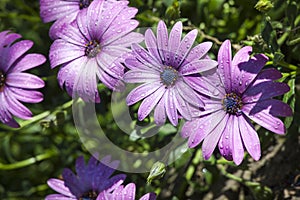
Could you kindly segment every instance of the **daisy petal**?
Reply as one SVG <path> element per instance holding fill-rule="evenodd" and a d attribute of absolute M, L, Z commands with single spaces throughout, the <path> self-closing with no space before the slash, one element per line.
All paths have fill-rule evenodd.
<path fill-rule="evenodd" d="M 261 108 L 254 109 L 256 105 L 256 103 L 251 103 L 253 104 L 247 104 L 242 107 L 242 110 L 245 114 L 247 116 L 252 120 L 258 124 L 271 131 L 278 134 L 284 134 L 285 132 L 285 127 L 281 120 L 271 114 L 270 113 L 270 107 L 267 108 L 262 110 Z"/>
<path fill-rule="evenodd" d="M 198 60 L 202 58 L 207 54 L 209 50 L 212 46 L 212 42 L 204 42 L 199 44 L 193 48 L 191 50 L 187 56 L 184 61 L 181 65 L 182 66 L 183 66 L 195 60 Z"/>
<path fill-rule="evenodd" d="M 220 111 L 213 114 L 216 118 L 213 119 L 211 123 L 208 127 L 207 129 L 212 131 L 205 137 L 205 138 L 202 145 L 202 150 L 204 159 L 209 159 L 213 152 L 220 138 L 223 131 L 226 126 L 229 117 L 224 111 Z M 218 124 L 215 123 L 218 122 Z"/>
<path fill-rule="evenodd" d="M 50 50 L 49 55 L 51 68 L 53 68 L 59 65 L 73 60 L 82 56 L 84 56 L 85 52 L 85 49 L 82 47 L 72 44 L 69 43 L 61 39 L 58 39 L 54 41 L 50 48 Z"/>
<path fill-rule="evenodd" d="M 165 94 L 167 94 L 163 97 L 165 97 L 165 103 L 166 113 L 170 122 L 175 126 L 177 126 L 178 122 L 178 115 L 177 111 L 175 107 L 174 100 L 174 95 L 175 95 L 173 91 L 169 89 L 168 89 Z"/>
<path fill-rule="evenodd" d="M 164 63 L 165 63 L 167 55 L 165 55 L 168 51 L 168 33 L 167 28 L 164 22 L 163 21 L 159 21 L 157 29 L 157 38 L 158 50 L 161 58 L 163 62 Z"/>
<path fill-rule="evenodd" d="M 46 59 L 45 56 L 44 56 L 40 54 L 28 54 L 24 56 L 22 56 L 22 58 L 16 64 L 12 69 L 11 72 L 20 72 L 33 68 L 42 64 L 45 63 Z"/>
<path fill-rule="evenodd" d="M 231 80 L 232 82 L 231 73 L 231 57 L 232 59 L 231 50 L 231 44 L 229 40 L 227 40 L 223 42 L 219 50 L 218 55 L 218 64 L 219 62 L 218 70 L 222 81 L 225 87 L 227 93 L 229 93 L 232 91 L 231 88 Z"/>
<path fill-rule="evenodd" d="M 158 72 L 150 70 L 149 71 L 143 70 L 131 70 L 127 72 L 126 72 L 123 77 L 124 81 L 128 83 L 140 83 L 153 82 L 159 80 L 160 80 L 160 76 Z"/>
<path fill-rule="evenodd" d="M 138 110 L 138 118 L 141 122 L 146 116 L 150 115 L 149 114 L 153 109 L 158 102 L 164 94 L 165 90 L 164 86 L 162 86 L 159 88 L 154 92 L 143 100 Z"/>
<path fill-rule="evenodd" d="M 11 73 L 7 75 L 6 80 L 6 84 L 9 86 L 20 88 L 33 89 L 41 88 L 44 87 L 45 84 L 43 80 L 36 76 L 28 73 L 14 72 L 16 73 Z"/>
<path fill-rule="evenodd" d="M 240 63 L 238 66 L 238 68 L 240 71 L 239 75 L 238 82 L 237 92 L 241 94 L 247 89 L 250 84 L 261 70 L 264 66 L 268 59 L 265 55 L 261 54 L 257 54 L 251 58 L 250 59 L 250 60 L 244 63 Z"/>
<path fill-rule="evenodd" d="M 178 49 L 176 53 L 178 56 L 178 58 L 176 64 L 177 67 L 180 67 L 182 62 L 183 62 L 188 54 L 188 53 L 192 46 L 197 36 L 198 32 L 196 29 L 194 29 L 186 34 L 184 38 L 182 40 Z"/>
<path fill-rule="evenodd" d="M 66 196 L 69 198 L 71 197 L 75 198 L 75 197 L 71 192 L 68 187 L 65 186 L 65 182 L 62 180 L 52 178 L 48 180 L 47 183 L 49 186 L 50 187 L 57 192 Z M 49 199 L 53 199 L 51 198 L 49 198 Z M 48 195 L 47 197 L 48 199 Z"/>
<path fill-rule="evenodd" d="M 164 98 L 166 97 L 163 97 L 158 103 L 156 107 L 155 106 L 154 115 L 154 120 L 157 125 L 160 126 L 164 125 L 166 120 L 165 103 Z"/>
<path fill-rule="evenodd" d="M 158 50 L 157 41 L 153 32 L 151 29 L 147 29 L 145 33 L 145 43 L 148 50 L 151 55 L 155 60 L 158 63 L 162 64 L 159 58 L 160 58 L 160 56 Z"/>
<path fill-rule="evenodd" d="M 193 61 L 189 63 L 184 66 L 183 66 L 178 70 L 180 71 L 182 75 L 189 75 L 198 73 L 210 70 L 213 68 L 215 68 L 218 64 L 217 62 L 209 59 L 203 59 L 199 60 Z"/>
<path fill-rule="evenodd" d="M 242 137 L 243 142 L 246 149 L 254 160 L 259 160 L 261 155 L 260 144 L 259 138 L 257 133 L 253 126 L 249 120 L 243 116 L 239 117 L 238 116 L 238 120 L 240 133 Z"/>
<path fill-rule="evenodd" d="M 273 82 L 270 81 L 266 82 L 262 82 L 248 88 L 243 95 L 243 99 L 242 97 L 244 103 L 250 103 L 260 101 L 267 99 L 284 94 L 290 90 L 289 86 L 285 83 L 277 82 Z"/>
<path fill-rule="evenodd" d="M 159 88 L 162 84 L 158 82 L 153 82 L 151 83 L 146 83 L 139 86 L 132 90 L 128 95 L 126 99 L 127 105 L 132 105 L 144 98 L 148 96 Z"/>
<path fill-rule="evenodd" d="M 179 21 L 173 27 L 170 33 L 169 38 L 168 44 L 169 50 L 167 51 L 171 52 L 176 53 L 177 50 L 180 44 L 182 31 L 182 23 L 183 22 Z M 174 57 L 175 56 L 170 56 L 170 58 L 169 63 L 173 63 Z"/>
<path fill-rule="evenodd" d="M 244 150 L 243 143 L 241 139 L 241 133 L 239 127 L 238 121 L 240 117 L 233 115 L 233 119 L 232 120 L 233 124 L 232 126 L 233 144 L 233 153 L 232 151 L 233 160 L 236 165 L 240 165 L 243 160 L 244 156 Z"/>

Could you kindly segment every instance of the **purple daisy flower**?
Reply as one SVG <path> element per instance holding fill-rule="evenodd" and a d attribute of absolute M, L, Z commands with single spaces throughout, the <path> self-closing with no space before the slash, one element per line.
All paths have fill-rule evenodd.
<path fill-rule="evenodd" d="M 137 13 L 137 9 L 127 7 L 128 1 L 94 1 L 90 4 L 88 8 L 80 11 L 77 16 L 76 21 L 71 24 L 64 24 L 62 28 L 57 34 L 60 38 L 54 41 L 50 49 L 50 63 L 52 68 L 62 64 L 62 66 L 58 74 L 59 83 L 62 88 L 64 84 L 69 95 L 77 95 L 86 101 L 90 101 L 100 102 L 97 86 L 97 78 L 110 89 L 114 89 L 119 80 L 123 76 L 124 68 L 120 63 L 124 59 L 123 56 L 128 54 L 130 46 L 132 42 L 139 42 L 143 40 L 143 35 L 131 31 L 138 26 L 138 21 L 130 19 Z"/>
<path fill-rule="evenodd" d="M 194 90 L 190 85 L 189 77 L 196 76 L 200 76 L 201 72 L 207 71 L 217 66 L 217 62 L 206 57 L 208 50 L 213 46 L 211 42 L 202 43 L 191 49 L 192 46 L 197 36 L 197 30 L 190 31 L 181 41 L 182 29 L 182 22 L 177 22 L 172 29 L 169 36 L 167 28 L 164 22 L 160 21 L 157 28 L 157 38 L 150 28 L 145 33 L 146 50 L 137 44 L 132 44 L 133 57 L 125 60 L 125 64 L 130 70 L 124 74 L 123 80 L 128 83 L 144 83 L 131 91 L 128 95 L 126 100 L 128 105 L 132 105 L 143 99 L 138 111 L 138 119 L 143 120 L 154 108 L 154 119 L 156 124 L 160 125 L 164 124 L 167 116 L 170 122 L 174 125 L 178 124 L 179 115 L 188 120 L 192 117 L 191 106 L 202 107 L 203 103 Z"/>
<path fill-rule="evenodd" d="M 229 40 L 226 40 L 219 49 L 218 58 L 218 73 L 220 76 L 220 82 L 212 84 L 216 86 L 214 91 L 205 93 L 211 97 L 205 100 L 205 111 L 201 113 L 200 117 L 185 123 L 182 129 L 182 137 L 189 137 L 188 141 L 188 145 L 192 148 L 196 146 L 203 140 L 202 149 L 204 158 L 207 159 L 211 156 L 217 144 L 220 152 L 227 160 L 232 160 L 238 165 L 242 162 L 244 155 L 244 148 L 247 150 L 254 160 L 259 160 L 261 154 L 259 138 L 250 120 L 275 133 L 280 134 L 285 134 L 285 126 L 277 116 L 288 116 L 292 115 L 292 110 L 288 105 L 278 100 L 271 98 L 276 96 L 281 95 L 289 91 L 287 83 L 273 82 L 281 77 L 280 72 L 275 69 L 266 69 L 262 70 L 268 59 L 264 54 L 258 54 L 251 57 L 252 47 L 248 46 L 244 47 L 238 51 L 231 61 L 231 44 Z"/>
<path fill-rule="evenodd" d="M 16 40 L 21 38 L 21 35 L 7 31 L 0 32 L 0 103 L 0 121 L 5 124 L 18 129 L 19 125 L 14 119 L 13 115 L 22 119 L 29 119 L 32 115 L 31 111 L 20 102 L 33 103 L 37 103 L 43 101 L 43 94 L 33 89 L 44 88 L 44 81 L 37 76 L 23 72 L 40 65 L 44 63 L 46 59 L 43 55 L 34 53 L 28 54 L 24 54 L 33 46 L 33 42 L 28 40 L 24 40 L 16 42 Z"/>
<path fill-rule="evenodd" d="M 134 200 L 136 195 L 136 185 L 133 183 L 128 183 L 124 188 L 124 185 L 120 185 L 113 190 L 113 192 L 108 191 L 108 192 L 101 193 L 99 200 Z M 155 200 L 156 198 L 156 197 L 155 193 L 148 193 L 144 195 L 138 200 Z"/>
<path fill-rule="evenodd" d="M 53 25 L 52 25 L 50 29 L 49 34 L 52 39 L 56 39 L 58 38 L 57 33 L 65 23 L 69 24 L 75 20 L 78 13 L 82 10 L 87 9 L 93 0 L 40 0 L 40 14 L 41 18 L 44 23 L 55 21 Z"/>
<path fill-rule="evenodd" d="M 62 174 L 63 180 L 53 178 L 48 180 L 47 183 L 51 188 L 61 194 L 51 194 L 44 199 L 49 200 L 68 200 L 72 199 L 83 200 L 100 200 L 104 192 L 111 192 L 118 187 L 124 180 L 126 176 L 125 174 L 121 174 L 113 176 L 111 176 L 115 169 L 118 165 L 120 161 L 112 161 L 110 164 L 110 158 L 108 155 L 99 162 L 95 157 L 91 157 L 87 165 L 85 165 L 84 158 L 80 156 L 76 161 L 76 168 L 77 176 L 69 169 L 64 169 Z M 112 166 L 108 167 L 107 165 Z"/>

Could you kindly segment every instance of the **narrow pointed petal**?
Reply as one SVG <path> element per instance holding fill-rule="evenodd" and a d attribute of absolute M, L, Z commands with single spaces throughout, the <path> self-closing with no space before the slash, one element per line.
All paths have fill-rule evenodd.
<path fill-rule="evenodd" d="M 165 94 L 158 103 L 156 107 L 155 106 L 154 115 L 154 120 L 157 125 L 160 126 L 164 125 L 166 120 L 166 112 L 164 97 L 167 94 Z"/>
<path fill-rule="evenodd" d="M 206 71 L 210 70 L 216 67 L 218 64 L 217 62 L 209 59 L 203 59 L 199 60 L 193 61 L 189 63 L 184 66 L 183 66 L 178 70 L 180 71 L 182 75 L 188 75 L 195 74 Z"/>
<path fill-rule="evenodd" d="M 219 50 L 218 55 L 218 64 L 219 62 L 218 70 L 222 81 L 225 87 L 227 93 L 229 93 L 232 91 L 231 88 L 232 77 L 231 76 L 231 60 L 232 56 L 231 51 L 231 44 L 229 40 L 227 40 L 223 42 Z"/>
<path fill-rule="evenodd" d="M 145 33 L 145 43 L 148 50 L 151 55 L 155 60 L 158 63 L 162 64 L 161 62 L 160 55 L 158 49 L 157 41 L 153 32 L 151 29 L 147 29 Z"/>
<path fill-rule="evenodd" d="M 204 57 L 208 52 L 212 46 L 212 42 L 204 42 L 199 44 L 193 48 L 191 50 L 181 65 L 182 66 L 184 66 L 189 63 L 195 60 L 198 60 Z"/>
<path fill-rule="evenodd" d="M 247 103 L 251 103 L 264 100 L 267 99 L 284 94 L 290 90 L 289 86 L 285 83 L 277 82 L 273 82 L 270 81 L 266 82 L 262 82 L 251 87 L 249 87 L 243 95 L 243 102 Z"/>
<path fill-rule="evenodd" d="M 275 117 L 271 114 L 270 113 L 270 107 L 267 107 L 269 108 L 263 110 L 260 108 L 257 109 L 259 110 L 254 109 L 256 104 L 257 103 L 253 103 L 251 104 L 247 104 L 242 107 L 242 110 L 245 114 L 247 116 L 252 120 L 263 127 L 275 133 L 280 134 L 284 134 L 285 132 L 285 127 L 283 123 L 279 118 Z"/>
<path fill-rule="evenodd" d="M 57 66 L 68 62 L 76 59 L 77 58 L 84 56 L 85 52 L 84 48 L 73 44 L 71 44 L 61 39 L 57 39 L 59 40 L 55 40 L 51 46 L 50 49 L 49 55 L 51 68 L 53 68 Z"/>
<path fill-rule="evenodd" d="M 178 55 L 178 59 L 176 60 L 175 61 L 177 67 L 180 67 L 182 63 L 185 59 L 189 52 L 189 51 L 194 43 L 195 40 L 197 36 L 198 32 L 196 29 L 194 29 L 186 34 L 184 38 L 182 40 L 178 49 L 176 53 Z"/>
<path fill-rule="evenodd" d="M 189 85 L 188 85 L 182 81 L 178 81 L 175 86 L 177 90 L 182 97 L 183 98 L 188 102 L 193 105 L 198 107 L 202 107 L 204 106 L 203 102 L 198 96 L 195 91 L 191 89 Z"/>
<path fill-rule="evenodd" d="M 157 40 L 158 50 L 161 58 L 164 64 L 167 58 L 168 48 L 168 33 L 166 25 L 163 21 L 161 21 L 158 23 L 157 32 Z"/>
<path fill-rule="evenodd" d="M 176 52 L 180 45 L 182 30 L 182 22 L 178 21 L 173 27 L 171 31 L 169 36 L 168 47 L 168 52 L 176 53 Z M 174 57 L 175 56 L 170 56 L 168 63 L 173 63 Z"/>
<path fill-rule="evenodd" d="M 159 88 L 154 92 L 143 100 L 138 110 L 138 119 L 141 121 L 147 117 L 153 109 L 164 94 L 166 90 L 165 90 L 164 86 L 162 86 Z"/>
<path fill-rule="evenodd" d="M 191 116 L 192 118 L 189 108 L 189 106 L 181 96 L 177 90 L 173 90 L 175 95 L 174 98 L 174 102 L 175 106 L 180 114 L 181 114 L 183 118 L 187 120 L 191 120 Z"/>
<path fill-rule="evenodd" d="M 178 115 L 176 107 L 175 109 L 174 99 L 174 95 L 175 95 L 173 91 L 170 89 L 169 88 L 166 92 L 165 99 L 165 103 L 166 113 L 170 122 L 175 126 L 177 126 L 178 122 Z"/>
<path fill-rule="evenodd" d="M 66 188 L 64 181 L 62 180 L 52 178 L 48 180 L 47 183 L 49 186 L 50 187 L 57 192 L 66 196 L 69 198 L 71 197 L 75 198 L 75 197 L 71 192 L 67 186 Z M 48 197 L 46 198 L 53 199 L 49 197 Z"/>
<path fill-rule="evenodd" d="M 216 117 L 214 120 L 218 122 L 220 122 L 215 126 L 214 126 L 210 125 L 209 129 L 212 129 L 213 126 L 214 128 L 205 138 L 202 145 L 202 150 L 204 159 L 209 159 L 213 152 L 220 138 L 223 131 L 226 126 L 229 117 L 230 116 L 224 113 L 226 112 L 222 111 L 220 111 L 215 114 L 214 115 L 219 118 L 217 121 Z M 216 124 L 214 122 L 214 124 L 212 123 L 214 125 Z"/>
<path fill-rule="evenodd" d="M 233 137 L 233 160 L 236 165 L 240 165 L 243 160 L 244 156 L 244 150 L 243 143 L 241 137 L 241 132 L 239 128 L 239 120 L 237 116 L 233 115 L 233 120 L 232 118 L 233 124 L 232 128 L 233 127 L 232 131 Z"/>
<path fill-rule="evenodd" d="M 257 161 L 258 160 L 260 159 L 261 155 L 261 151 L 259 138 L 257 133 L 253 126 L 249 120 L 243 116 L 239 117 L 238 120 L 240 133 L 242 137 L 243 142 L 246 149 L 253 159 Z"/>
<path fill-rule="evenodd" d="M 7 75 L 6 80 L 6 84 L 13 87 L 31 89 L 35 89 L 44 87 L 45 84 L 43 80 L 36 76 L 28 73 L 24 73 L 16 72 L 15 73 L 11 73 Z"/>
<path fill-rule="evenodd" d="M 218 143 L 219 150 L 222 156 L 227 160 L 232 161 L 233 159 L 233 146 L 234 134 L 237 134 L 238 129 L 235 130 L 235 122 L 233 119 L 233 115 L 229 115 L 229 116 L 226 127 L 224 129 L 221 135 L 220 139 Z"/>
<path fill-rule="evenodd" d="M 240 70 L 238 81 L 238 87 L 236 92 L 240 93 L 241 94 L 247 89 L 251 82 L 255 79 L 257 75 L 261 70 L 264 66 L 268 59 L 265 55 L 261 54 L 256 54 L 258 55 L 254 55 L 249 61 L 242 63 L 241 62 L 238 66 L 239 71 Z"/>
<path fill-rule="evenodd" d="M 40 54 L 28 54 L 24 56 L 23 56 L 16 65 L 12 68 L 11 72 L 22 72 L 40 65 L 44 63 L 45 63 L 46 59 L 45 56 L 44 56 Z"/>
<path fill-rule="evenodd" d="M 132 90 L 128 95 L 126 99 L 127 105 L 132 105 L 144 98 L 148 96 L 162 86 L 162 84 L 157 82 L 152 82 L 154 83 L 146 83 L 139 86 Z"/>

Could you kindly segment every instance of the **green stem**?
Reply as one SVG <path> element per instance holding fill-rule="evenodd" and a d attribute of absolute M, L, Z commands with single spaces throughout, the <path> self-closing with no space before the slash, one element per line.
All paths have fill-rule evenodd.
<path fill-rule="evenodd" d="M 0 170 L 12 170 L 22 168 L 31 165 L 35 163 L 49 158 L 58 154 L 58 152 L 57 151 L 49 150 L 45 153 L 41 154 L 34 157 L 13 163 L 9 164 L 6 164 L 0 163 Z"/>

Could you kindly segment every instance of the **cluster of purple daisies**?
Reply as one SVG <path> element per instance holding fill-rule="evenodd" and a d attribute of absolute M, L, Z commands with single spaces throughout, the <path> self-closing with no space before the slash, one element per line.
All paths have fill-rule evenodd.
<path fill-rule="evenodd" d="M 232 59 L 231 44 L 229 40 L 224 41 L 219 50 L 216 62 L 207 55 L 212 45 L 211 41 L 194 45 L 197 35 L 197 30 L 192 30 L 183 36 L 183 26 L 181 22 L 175 23 L 169 33 L 164 21 L 159 22 L 155 33 L 149 28 L 144 35 L 132 31 L 138 27 L 138 21 L 133 19 L 139 10 L 128 6 L 129 1 L 121 0 L 40 0 L 40 15 L 44 22 L 54 22 L 50 29 L 49 34 L 54 41 L 50 48 L 49 57 L 51 68 L 61 66 L 57 76 L 59 84 L 71 97 L 81 97 L 84 101 L 101 102 L 97 87 L 99 81 L 112 90 L 116 90 L 127 84 L 134 83 L 140 84 L 130 92 L 126 99 L 128 106 L 140 103 L 138 110 L 138 120 L 144 120 L 153 110 L 155 124 L 162 125 L 168 121 L 176 127 L 180 119 L 186 120 L 181 131 L 182 137 L 187 138 L 189 147 L 194 148 L 202 142 L 203 157 L 209 159 L 217 145 L 222 156 L 228 160 L 233 160 L 238 166 L 242 161 L 246 149 L 255 161 L 261 157 L 260 142 L 252 121 L 277 134 L 285 134 L 285 126 L 279 118 L 292 115 L 291 109 L 287 104 L 273 98 L 289 91 L 287 84 L 275 81 L 281 77 L 281 73 L 273 68 L 262 69 L 269 58 L 262 54 L 251 55 L 253 49 L 249 46 L 241 48 Z M 20 126 L 14 118 L 29 119 L 32 115 L 31 111 L 20 102 L 35 103 L 43 101 L 43 94 L 35 90 L 45 85 L 41 78 L 23 71 L 42 65 L 46 60 L 42 54 L 25 54 L 32 47 L 33 42 L 27 40 L 17 41 L 22 37 L 18 34 L 4 31 L 0 33 L 0 119 L 2 123 L 15 128 Z M 76 166 L 77 176 L 67 169 L 63 173 L 64 180 L 50 179 L 48 185 L 61 194 L 47 196 L 47 199 L 135 199 L 135 187 L 134 183 L 123 186 L 124 175 L 111 176 L 113 169 L 107 167 L 92 158 L 86 167 L 82 158 L 78 158 Z M 156 195 L 148 194 L 140 199 L 153 199 Z"/>

